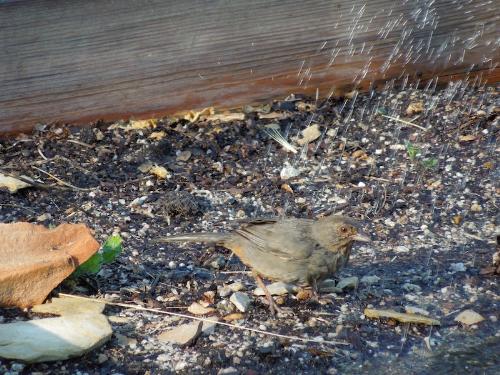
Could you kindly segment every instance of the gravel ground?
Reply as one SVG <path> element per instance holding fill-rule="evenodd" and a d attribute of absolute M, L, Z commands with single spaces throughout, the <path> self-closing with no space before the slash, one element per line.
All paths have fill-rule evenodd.
<path fill-rule="evenodd" d="M 98 275 L 60 286 L 66 292 L 168 310 L 186 312 L 185 308 L 202 299 L 216 309 L 214 315 L 233 324 L 281 334 L 317 340 L 313 342 L 272 336 L 219 325 L 186 347 L 158 342 L 157 334 L 190 320 L 154 313 L 110 306 L 104 311 L 110 317 L 115 334 L 106 345 L 80 358 L 62 362 L 27 365 L 0 359 L 0 373 L 116 374 L 197 373 L 230 374 L 286 373 L 369 374 L 450 374 L 454 373 L 493 374 L 499 367 L 500 339 L 498 277 L 487 271 L 495 251 L 499 220 L 498 89 L 459 82 L 441 89 L 385 86 L 384 90 L 321 102 L 296 96 L 218 117 L 204 113 L 195 121 L 178 118 L 90 125 L 86 128 L 39 125 L 33 134 L 0 141 L 0 170 L 9 174 L 29 176 L 45 186 L 24 189 L 15 194 L 0 190 L 0 222 L 30 221 L 50 226 L 66 222 L 83 222 L 93 229 L 100 243 L 115 232 L 124 238 L 124 251 L 114 263 L 105 266 Z M 254 281 L 239 260 L 224 249 L 197 244 L 154 244 L 154 239 L 171 233 L 226 230 L 234 227 L 237 220 L 266 216 L 287 215 L 312 218 L 334 212 L 362 219 L 374 242 L 355 246 L 349 265 L 336 278 L 371 276 L 354 289 L 322 293 L 319 302 L 300 297 L 308 293 L 288 294 L 277 299 L 287 313 L 277 318 L 270 317 L 264 298 L 253 296 Z M 442 322 L 438 327 L 400 323 L 391 319 L 369 319 L 363 314 L 365 308 L 390 309 L 403 312 L 412 307 Z M 228 284 L 251 297 L 250 309 L 238 316 L 226 293 Z M 473 326 L 454 321 L 457 315 L 468 308 L 485 318 Z M 290 153 L 268 135 L 269 129 L 278 129 L 299 152 Z M 32 317 L 31 312 L 0 309 L 0 322 Z M 65 190 L 41 169 L 74 186 Z M 150 166 L 165 167 L 166 179 L 155 176 Z"/>

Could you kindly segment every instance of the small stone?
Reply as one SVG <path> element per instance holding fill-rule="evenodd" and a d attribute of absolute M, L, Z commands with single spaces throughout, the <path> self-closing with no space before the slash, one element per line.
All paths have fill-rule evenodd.
<path fill-rule="evenodd" d="M 430 315 L 429 311 L 426 310 L 422 308 L 414 306 L 405 306 L 405 309 L 406 313 L 411 314 L 418 314 L 426 316 L 428 316 Z"/>
<path fill-rule="evenodd" d="M 286 162 L 280 173 L 280 176 L 282 180 L 286 180 L 291 178 L 296 177 L 300 174 L 300 171 Z"/>
<path fill-rule="evenodd" d="M 191 343 L 201 334 L 202 330 L 203 322 L 194 321 L 194 322 L 180 325 L 168 331 L 161 333 L 158 337 L 159 341 L 164 342 L 170 342 L 185 346 Z"/>
<path fill-rule="evenodd" d="M 226 260 L 223 256 L 219 255 L 214 255 L 214 256 L 210 258 L 205 262 L 204 261 L 204 266 L 209 266 L 214 269 L 218 269 L 222 268 L 226 264 Z"/>
<path fill-rule="evenodd" d="M 231 290 L 228 286 L 221 286 L 223 287 L 218 287 L 218 288 L 217 292 L 220 297 L 226 297 L 230 295 L 232 291 Z"/>
<path fill-rule="evenodd" d="M 342 289 L 338 288 L 334 279 L 325 279 L 319 283 L 318 288 L 321 293 L 338 293 L 342 292 Z"/>
<path fill-rule="evenodd" d="M 178 154 L 177 157 L 177 161 L 181 161 L 184 162 L 188 161 L 191 157 L 192 153 L 191 152 L 187 150 L 188 151 L 183 151 Z"/>
<path fill-rule="evenodd" d="M 239 281 L 237 281 L 233 283 L 226 286 L 232 291 L 235 292 L 241 291 L 246 289 L 245 285 L 241 282 Z"/>
<path fill-rule="evenodd" d="M 157 356 L 157 361 L 162 362 L 166 362 L 170 360 L 171 356 L 165 353 L 161 354 Z"/>
<path fill-rule="evenodd" d="M 210 317 L 206 319 L 212 320 L 210 322 L 208 321 L 204 321 L 202 327 L 202 334 L 205 335 L 210 335 L 214 333 L 217 325 L 217 323 L 219 320 L 219 318 L 215 317 Z"/>
<path fill-rule="evenodd" d="M 222 369 L 216 374 L 218 375 L 239 375 L 239 373 L 237 369 L 233 367 L 227 367 L 229 368 Z"/>
<path fill-rule="evenodd" d="M 408 283 L 404 283 L 402 287 L 405 291 L 410 292 L 419 292 L 421 291 L 421 287 L 419 285 Z"/>
<path fill-rule="evenodd" d="M 149 172 L 158 178 L 163 179 L 170 178 L 171 176 L 170 174 L 165 167 L 156 165 L 153 165 L 149 170 Z"/>
<path fill-rule="evenodd" d="M 271 295 L 283 295 L 294 292 L 297 288 L 293 285 L 282 282 L 276 282 L 266 286 L 268 290 Z M 260 288 L 256 288 L 253 293 L 258 296 L 264 296 L 265 294 L 264 290 Z"/>
<path fill-rule="evenodd" d="M 349 277 L 341 279 L 338 283 L 336 287 L 342 290 L 351 289 L 357 289 L 359 281 L 358 277 L 354 276 L 353 277 Z"/>
<path fill-rule="evenodd" d="M 409 116 L 411 116 L 415 114 L 420 113 L 424 110 L 424 105 L 422 101 L 418 101 L 420 102 L 413 102 L 409 104 L 406 110 L 406 114 Z"/>
<path fill-rule="evenodd" d="M 457 262 L 459 263 L 454 263 L 450 264 L 450 269 L 452 273 L 463 272 L 467 271 L 465 265 L 461 262 Z"/>
<path fill-rule="evenodd" d="M 104 310 L 105 304 L 95 301 L 89 300 L 85 300 L 74 298 L 61 296 L 52 298 L 50 302 L 39 305 L 35 305 L 32 309 L 32 312 L 60 315 L 64 315 L 86 313 L 94 313 L 99 314 Z"/>
<path fill-rule="evenodd" d="M 108 360 L 108 356 L 102 353 L 98 355 L 97 362 L 100 364 L 102 364 Z"/>
<path fill-rule="evenodd" d="M 481 212 L 482 210 L 482 206 L 477 203 L 473 203 L 471 206 L 471 211 L 474 212 Z"/>
<path fill-rule="evenodd" d="M 360 279 L 361 284 L 369 285 L 373 285 L 378 283 L 380 279 L 378 276 L 374 275 L 365 275 Z"/>
<path fill-rule="evenodd" d="M 473 325 L 478 323 L 484 320 L 484 318 L 479 314 L 472 310 L 468 309 L 463 311 L 455 317 L 455 321 L 462 323 L 466 325 Z"/>
<path fill-rule="evenodd" d="M 251 302 L 251 301 L 247 294 L 242 292 L 234 292 L 230 298 L 230 301 L 235 305 L 238 310 L 242 312 L 246 312 Z"/>
<path fill-rule="evenodd" d="M 137 340 L 118 333 L 115 333 L 115 336 L 117 340 L 118 345 L 124 347 L 135 347 L 137 344 Z"/>

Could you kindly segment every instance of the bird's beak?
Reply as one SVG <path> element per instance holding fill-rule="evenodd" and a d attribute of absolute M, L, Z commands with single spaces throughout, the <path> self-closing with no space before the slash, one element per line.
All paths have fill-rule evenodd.
<path fill-rule="evenodd" d="M 365 242 L 370 242 L 372 241 L 369 235 L 363 232 L 358 232 L 357 234 L 351 237 L 354 241 Z"/>

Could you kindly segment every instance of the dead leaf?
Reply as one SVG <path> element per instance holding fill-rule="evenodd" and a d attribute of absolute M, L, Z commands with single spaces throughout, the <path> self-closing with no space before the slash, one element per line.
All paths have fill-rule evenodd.
<path fill-rule="evenodd" d="M 297 110 L 302 111 L 315 111 L 317 107 L 315 104 L 303 102 L 304 101 L 298 101 L 297 103 L 296 101 L 296 106 Z"/>
<path fill-rule="evenodd" d="M 281 185 L 281 188 L 282 190 L 287 192 L 293 194 L 293 190 L 290 186 L 290 185 L 285 183 Z"/>
<path fill-rule="evenodd" d="M 241 121 L 245 119 L 245 114 L 243 113 L 222 113 L 220 114 L 214 114 L 206 117 L 206 120 L 213 121 L 229 122 L 232 121 Z"/>
<path fill-rule="evenodd" d="M 352 158 L 355 159 L 364 160 L 368 158 L 368 157 L 365 151 L 361 150 L 355 150 L 351 155 Z"/>
<path fill-rule="evenodd" d="M 90 233 L 90 229 L 83 224 L 62 224 L 53 229 L 48 229 L 41 225 L 35 225 L 28 223 L 13 223 L 9 224 L 0 224 L 0 260 L 0 306 L 15 306 L 23 308 L 42 303 L 50 292 L 74 271 L 77 265 L 83 263 L 99 249 L 99 244 Z"/>
<path fill-rule="evenodd" d="M 393 310 L 386 310 L 370 309 L 366 308 L 364 311 L 364 315 L 369 318 L 384 318 L 393 319 L 403 323 L 411 323 L 431 325 L 440 325 L 440 321 L 421 315 L 404 313 L 400 313 Z"/>
<path fill-rule="evenodd" d="M 296 294 L 296 298 L 300 301 L 303 301 L 311 299 L 313 294 L 311 289 L 302 289 Z"/>
<path fill-rule="evenodd" d="M 318 138 L 320 137 L 321 133 L 319 129 L 319 125 L 317 124 L 313 124 L 304 129 L 301 133 L 303 138 L 300 139 L 296 142 L 301 146 L 312 142 Z"/>
<path fill-rule="evenodd" d="M 462 142 L 467 142 L 476 140 L 478 137 L 474 135 L 470 135 L 471 134 L 467 135 L 463 135 L 459 136 L 459 141 Z"/>
<path fill-rule="evenodd" d="M 194 302 L 188 307 L 188 311 L 193 314 L 196 315 L 204 315 L 212 313 L 216 310 L 215 309 L 210 307 L 205 307 L 201 305 L 201 304 L 197 302 Z"/>
<path fill-rule="evenodd" d="M 456 215 L 454 216 L 453 216 L 451 220 L 453 224 L 458 225 L 460 225 L 463 220 L 463 217 L 460 215 Z"/>
<path fill-rule="evenodd" d="M 424 105 L 422 101 L 418 101 L 420 102 L 413 102 L 409 104 L 406 110 L 406 114 L 409 116 L 411 116 L 415 114 L 420 113 L 424 110 Z"/>
<path fill-rule="evenodd" d="M 461 313 L 456 316 L 454 320 L 463 324 L 467 325 L 471 325 L 476 324 L 484 320 L 484 317 L 472 310 L 468 309 L 461 312 Z"/>
<path fill-rule="evenodd" d="M 149 136 L 148 138 L 155 140 L 159 140 L 163 139 L 166 135 L 167 134 L 163 131 L 159 131 L 155 132 L 152 132 Z"/>
<path fill-rule="evenodd" d="M 242 313 L 234 313 L 227 315 L 222 319 L 225 320 L 227 322 L 231 322 L 231 321 L 244 319 L 245 315 Z"/>
<path fill-rule="evenodd" d="M 7 176 L 3 175 L 5 174 L 0 173 L 0 188 L 7 188 L 11 194 L 15 193 L 19 190 L 28 187 L 33 186 L 30 184 L 13 177 Z M 30 178 L 25 176 L 20 176 L 24 179 L 31 181 L 31 179 Z"/>
<path fill-rule="evenodd" d="M 283 119 L 288 117 L 288 115 L 284 113 L 276 112 L 271 112 L 269 113 L 260 113 L 259 115 L 259 119 Z"/>
<path fill-rule="evenodd" d="M 149 173 L 153 174 L 154 175 L 158 178 L 163 179 L 168 178 L 171 176 L 167 169 L 161 166 L 155 165 L 149 169 Z"/>
<path fill-rule="evenodd" d="M 493 169 L 494 167 L 494 163 L 490 161 L 487 161 L 489 162 L 485 162 L 483 165 L 483 168 L 488 169 Z"/>
<path fill-rule="evenodd" d="M 215 111 L 213 107 L 208 107 L 198 112 L 196 111 L 191 111 L 187 112 L 184 116 L 184 119 L 193 122 L 197 121 L 201 116 L 210 116 L 214 115 Z"/>

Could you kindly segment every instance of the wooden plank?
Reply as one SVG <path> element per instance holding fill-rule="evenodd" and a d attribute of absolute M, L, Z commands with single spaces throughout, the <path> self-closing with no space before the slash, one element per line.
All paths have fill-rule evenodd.
<path fill-rule="evenodd" d="M 31 0 L 18 1 L 8 0 L 0 4 L 0 132 L 25 131 L 38 122 L 63 122 L 80 123 L 102 119 L 158 116 L 183 110 L 214 106 L 225 108 L 286 95 L 293 92 L 318 92 L 322 96 L 355 85 L 366 86 L 373 82 L 406 75 L 426 77 L 460 75 L 465 78 L 480 70 L 483 78 L 498 83 L 499 48 L 497 40 L 498 0 L 481 2 L 443 0 L 439 1 L 404 1 L 376 0 L 365 2 L 341 0 L 235 0 L 231 1 L 96 0 L 79 1 Z"/>

